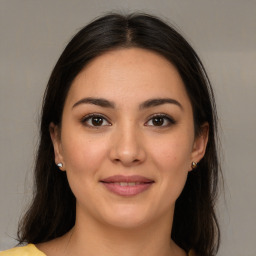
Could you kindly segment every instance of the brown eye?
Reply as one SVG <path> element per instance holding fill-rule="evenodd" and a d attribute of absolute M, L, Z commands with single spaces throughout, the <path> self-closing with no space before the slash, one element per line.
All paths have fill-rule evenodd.
<path fill-rule="evenodd" d="M 162 126 L 164 123 L 164 118 L 160 117 L 156 117 L 152 119 L 152 122 L 154 126 Z"/>
<path fill-rule="evenodd" d="M 146 126 L 161 127 L 167 127 L 176 123 L 176 121 L 172 118 L 169 116 L 165 114 L 159 114 L 157 115 L 156 115 L 149 119 L 149 121 L 145 124 Z"/>
<path fill-rule="evenodd" d="M 83 118 L 82 123 L 89 127 L 95 127 L 108 126 L 112 125 L 106 120 L 106 118 L 100 115 L 98 115 L 92 114 L 94 115 L 85 116 L 87 117 Z"/>
<path fill-rule="evenodd" d="M 92 117 L 91 120 L 92 125 L 95 126 L 101 126 L 103 122 L 103 118 L 99 117 Z"/>

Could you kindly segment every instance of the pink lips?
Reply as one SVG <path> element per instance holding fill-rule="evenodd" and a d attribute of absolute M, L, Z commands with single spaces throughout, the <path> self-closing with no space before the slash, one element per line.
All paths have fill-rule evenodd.
<path fill-rule="evenodd" d="M 123 196 L 134 196 L 150 188 L 154 182 L 153 180 L 146 178 L 142 176 L 135 175 L 131 176 L 116 175 L 107 178 L 100 181 L 108 190 L 118 195 Z"/>

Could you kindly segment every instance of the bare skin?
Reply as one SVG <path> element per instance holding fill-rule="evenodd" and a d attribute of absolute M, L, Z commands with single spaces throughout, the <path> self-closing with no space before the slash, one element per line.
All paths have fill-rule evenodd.
<path fill-rule="evenodd" d="M 194 131 L 192 107 L 181 78 L 175 67 L 163 57 L 153 52 L 136 48 L 110 51 L 95 59 L 77 76 L 73 82 L 64 106 L 61 131 L 59 127 L 51 123 L 50 132 L 54 147 L 56 163 L 63 163 L 62 171 L 66 171 L 70 186 L 77 200 L 76 223 L 72 230 L 59 238 L 36 246 L 48 256 L 62 256 L 66 255 L 87 256 L 103 255 L 108 256 L 186 256 L 185 252 L 170 239 L 175 203 L 185 184 L 188 172 L 191 171 L 191 161 L 199 162 L 204 155 L 208 137 L 208 125 L 205 124 L 199 137 L 195 137 Z M 114 175 L 139 175 L 150 179 L 152 183 L 147 190 L 133 195 L 125 196 L 109 190 L 101 181 Z"/>

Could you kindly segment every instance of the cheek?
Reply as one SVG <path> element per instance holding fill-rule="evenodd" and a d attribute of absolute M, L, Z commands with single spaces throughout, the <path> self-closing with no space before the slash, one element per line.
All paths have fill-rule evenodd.
<path fill-rule="evenodd" d="M 105 158 L 106 152 L 107 150 L 104 142 L 100 139 L 91 138 L 82 134 L 81 136 L 77 134 L 73 136 L 69 133 L 62 137 L 65 138 L 62 142 L 63 148 L 63 153 L 65 164 L 67 171 L 75 174 L 81 176 L 85 176 L 93 174 L 99 169 L 101 165 Z"/>
<path fill-rule="evenodd" d="M 96 187 L 99 176 L 99 172 L 104 161 L 106 153 L 106 148 L 104 143 L 97 143 L 97 140 L 76 134 L 76 136 L 71 136 L 69 132 L 67 134 L 62 142 L 63 148 L 63 153 L 66 169 L 67 176 L 70 187 L 74 194 L 78 202 L 82 202 L 86 198 L 95 198 L 93 194 L 97 193 Z"/>
<path fill-rule="evenodd" d="M 185 141 L 181 139 L 177 140 L 172 139 L 168 140 L 168 139 L 151 146 L 151 150 L 155 163 L 161 167 L 160 170 L 164 171 L 165 172 L 179 173 L 183 171 L 188 171 L 189 162 L 190 162 L 191 153 L 191 149 L 190 145 L 187 140 Z"/>
<path fill-rule="evenodd" d="M 157 169 L 159 174 L 158 178 L 162 189 L 162 193 L 166 199 L 166 204 L 174 203 L 182 191 L 186 181 L 189 168 L 190 164 L 191 148 L 188 142 L 187 138 L 181 139 L 177 139 L 172 138 L 172 140 L 165 140 L 158 144 L 158 146 L 152 146 L 152 158 Z"/>

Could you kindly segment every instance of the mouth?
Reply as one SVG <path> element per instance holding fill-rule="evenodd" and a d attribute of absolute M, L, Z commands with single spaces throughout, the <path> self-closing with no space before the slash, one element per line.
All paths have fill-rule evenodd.
<path fill-rule="evenodd" d="M 135 175 L 131 176 L 115 175 L 117 176 L 112 176 L 105 179 L 101 180 L 100 181 L 107 190 L 120 196 L 126 196 L 126 197 L 130 196 L 134 196 L 139 194 L 147 190 L 154 184 L 154 180 L 146 178 L 146 177 Z"/>

